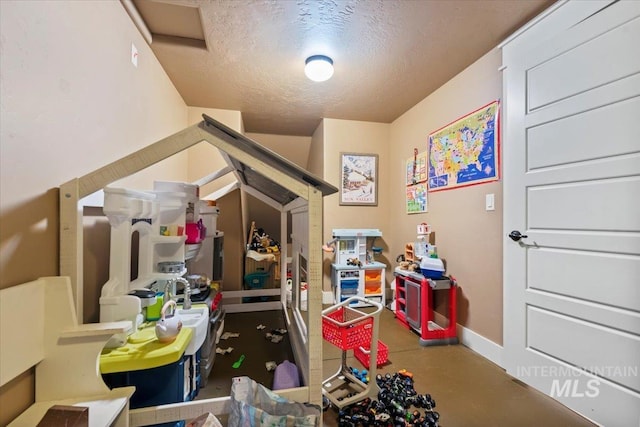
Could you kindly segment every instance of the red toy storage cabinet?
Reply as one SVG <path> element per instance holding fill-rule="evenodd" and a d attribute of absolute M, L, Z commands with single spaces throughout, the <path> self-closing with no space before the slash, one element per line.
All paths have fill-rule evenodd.
<path fill-rule="evenodd" d="M 395 314 L 397 319 L 408 328 L 412 328 L 420 334 L 419 344 L 423 346 L 454 344 L 458 343 L 456 327 L 456 306 L 457 282 L 453 276 L 448 277 L 444 276 L 442 279 L 436 280 L 425 277 L 421 274 L 398 268 L 394 270 L 396 298 Z M 448 326 L 444 328 L 434 322 L 433 307 L 433 291 L 448 290 Z"/>

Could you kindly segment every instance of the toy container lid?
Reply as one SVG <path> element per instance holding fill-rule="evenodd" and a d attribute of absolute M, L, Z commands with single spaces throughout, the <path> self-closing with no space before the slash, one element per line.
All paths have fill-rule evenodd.
<path fill-rule="evenodd" d="M 441 259 L 438 258 L 422 257 L 420 264 L 420 268 L 423 270 L 430 270 L 444 272 L 444 265 Z"/>

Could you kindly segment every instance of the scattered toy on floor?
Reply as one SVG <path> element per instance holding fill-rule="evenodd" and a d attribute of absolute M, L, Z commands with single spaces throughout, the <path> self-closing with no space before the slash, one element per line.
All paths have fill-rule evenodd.
<path fill-rule="evenodd" d="M 287 329 L 283 328 L 279 328 L 277 329 L 273 329 L 265 334 L 265 338 L 269 340 L 273 343 L 278 343 L 282 341 L 283 339 L 283 335 L 287 333 Z"/>
<path fill-rule="evenodd" d="M 358 368 L 350 367 L 352 374 L 362 382 L 367 385 L 369 381 L 368 370 L 364 369 L 362 370 L 356 369 Z"/>
<path fill-rule="evenodd" d="M 273 343 L 278 343 L 282 341 L 283 339 L 283 335 L 279 334 L 266 333 L 265 335 L 266 339 L 270 340 Z"/>
<path fill-rule="evenodd" d="M 327 411 L 331 405 L 331 401 L 324 395 L 322 397 L 322 407 L 323 411 Z"/>
<path fill-rule="evenodd" d="M 268 372 L 275 371 L 277 365 L 275 361 L 269 361 L 265 363 L 266 369 Z"/>
<path fill-rule="evenodd" d="M 344 408 L 339 413 L 339 426 L 349 427 L 366 426 L 378 426 L 393 427 L 397 426 L 420 427 L 438 427 L 439 413 L 434 410 L 436 403 L 430 394 L 418 394 L 414 387 L 413 374 L 404 369 L 394 374 L 376 375 L 376 382 L 380 390 L 378 394 L 378 401 L 367 398 L 362 401 Z M 418 409 L 425 409 L 423 413 Z"/>
<path fill-rule="evenodd" d="M 273 385 L 272 390 L 278 390 L 287 389 L 300 387 L 300 374 L 296 365 L 288 360 L 284 360 L 282 363 L 278 364 L 274 373 Z"/>
<path fill-rule="evenodd" d="M 262 330 L 266 328 L 266 326 L 262 324 L 260 324 L 255 328 L 258 330 Z"/>
<path fill-rule="evenodd" d="M 245 358 L 245 356 L 246 355 L 242 354 L 239 359 L 235 362 L 234 362 L 232 366 L 234 369 L 238 369 L 242 364 Z"/>
<path fill-rule="evenodd" d="M 225 349 L 219 348 L 221 347 L 216 347 L 216 350 L 215 350 L 217 354 L 225 354 L 230 353 L 232 352 L 234 348 L 233 347 L 229 347 Z"/>
<path fill-rule="evenodd" d="M 229 332 L 225 332 L 221 335 L 220 339 L 227 340 L 225 339 L 239 337 L 240 334 L 238 333 Z"/>
<path fill-rule="evenodd" d="M 411 378 L 413 378 L 413 373 L 410 372 L 405 369 L 402 369 L 398 371 L 398 374 Z"/>

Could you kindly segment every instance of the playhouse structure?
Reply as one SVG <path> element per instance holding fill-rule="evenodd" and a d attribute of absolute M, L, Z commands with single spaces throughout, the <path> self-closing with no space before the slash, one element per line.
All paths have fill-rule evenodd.
<path fill-rule="evenodd" d="M 82 242 L 81 199 L 107 187 L 112 183 L 130 175 L 201 142 L 207 142 L 218 149 L 229 166 L 213 172 L 198 182 L 201 186 L 232 172 L 243 190 L 281 212 L 282 241 L 287 241 L 286 232 L 290 214 L 292 225 L 292 253 L 288 256 L 293 260 L 294 280 L 303 280 L 308 285 L 305 317 L 299 314 L 299 305 L 292 307 L 293 316 L 286 315 L 293 350 L 304 384 L 283 394 L 292 399 L 321 405 L 322 399 L 322 336 L 321 332 L 322 282 L 322 197 L 338 191 L 335 187 L 209 116 L 203 115 L 202 121 L 82 177 L 71 180 L 60 187 L 60 275 L 70 277 L 75 307 L 80 314 L 83 305 Z M 110 190 L 112 201 L 140 200 L 132 207 L 129 203 L 119 206 L 113 203 L 106 211 L 111 220 L 119 215 L 129 219 L 115 232 L 123 234 L 116 238 L 125 241 L 134 230 L 140 231 L 140 239 L 148 243 L 159 244 L 157 225 L 135 225 L 129 220 L 137 215 L 160 217 L 179 213 L 171 210 L 172 202 L 169 198 L 160 203 L 148 194 L 118 194 L 118 190 Z M 176 420 L 186 419 L 195 413 L 211 412 L 218 415 L 227 412 L 229 397 L 187 402 L 178 408 L 166 408 Z M 270 294 L 280 294 L 280 301 L 243 304 L 247 310 L 265 310 L 282 309 L 286 312 L 287 285 L 275 289 L 225 292 L 225 298 Z M 114 282 L 106 287 L 108 295 L 103 292 L 102 305 L 112 302 L 117 306 L 131 286 L 126 276 L 109 275 Z M 163 273 L 153 270 L 161 260 L 158 250 L 139 254 L 145 261 L 141 264 L 137 286 L 151 276 Z M 164 411 L 162 407 L 134 409 L 130 415 L 131 425 L 146 425 Z M 286 278 L 286 265 L 282 264 L 281 277 Z M 170 248 L 169 239 L 162 239 L 162 245 Z M 283 244 L 283 260 L 288 255 Z M 125 256 L 120 263 L 127 263 L 129 258 Z M 298 273 L 297 269 L 305 269 L 303 274 Z M 118 269 L 127 272 L 126 268 Z"/>

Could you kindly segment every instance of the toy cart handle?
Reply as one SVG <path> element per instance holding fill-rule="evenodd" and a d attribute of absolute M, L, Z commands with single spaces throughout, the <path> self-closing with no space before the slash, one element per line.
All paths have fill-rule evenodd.
<path fill-rule="evenodd" d="M 347 326 L 354 323 L 361 321 L 366 318 L 378 316 L 381 311 L 383 307 L 380 303 L 356 296 L 354 296 L 345 300 L 338 304 L 332 306 L 322 311 L 322 317 L 329 321 L 341 327 Z M 339 322 L 336 320 L 325 315 L 330 313 L 343 306 L 347 306 L 355 301 L 361 302 L 363 303 L 372 305 L 376 308 L 374 312 L 368 313 L 361 312 L 358 310 L 353 310 L 362 313 L 362 316 L 356 318 L 345 322 Z"/>
<path fill-rule="evenodd" d="M 364 348 L 365 347 L 360 346 L 359 349 L 362 352 L 366 355 L 368 355 L 372 352 L 371 351 Z"/>

